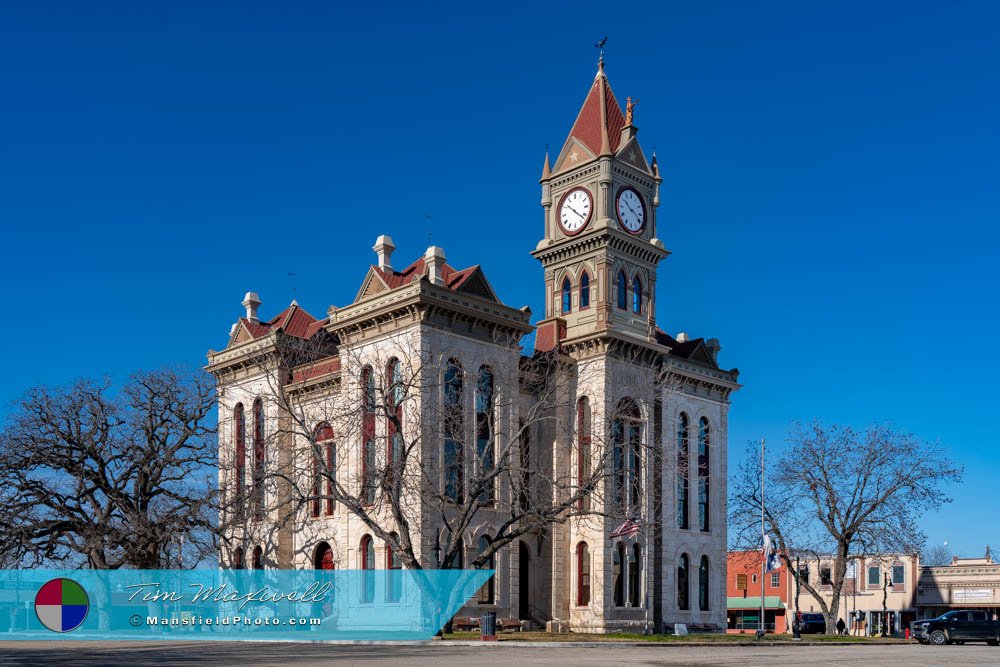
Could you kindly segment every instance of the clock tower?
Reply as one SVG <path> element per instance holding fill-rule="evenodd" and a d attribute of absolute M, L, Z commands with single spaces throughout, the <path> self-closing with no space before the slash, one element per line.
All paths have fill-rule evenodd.
<path fill-rule="evenodd" d="M 635 340 L 655 341 L 656 267 L 668 254 L 657 234 L 657 211 L 661 181 L 655 157 L 648 162 L 636 138 L 638 129 L 633 122 L 634 102 L 628 98 L 624 114 L 608 82 L 602 58 L 595 77 L 570 132 L 553 165 L 546 154 L 541 180 L 544 215 L 544 236 L 532 253 L 545 268 L 546 316 L 538 325 L 536 349 L 550 350 L 565 342 L 612 334 Z"/>

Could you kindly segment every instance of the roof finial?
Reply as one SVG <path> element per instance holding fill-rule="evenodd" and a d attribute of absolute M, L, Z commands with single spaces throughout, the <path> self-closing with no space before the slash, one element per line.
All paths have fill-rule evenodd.
<path fill-rule="evenodd" d="M 608 38 L 607 36 L 603 36 L 605 37 L 594 45 L 594 47 L 599 49 L 599 69 L 603 69 L 603 64 L 604 48 Z"/>

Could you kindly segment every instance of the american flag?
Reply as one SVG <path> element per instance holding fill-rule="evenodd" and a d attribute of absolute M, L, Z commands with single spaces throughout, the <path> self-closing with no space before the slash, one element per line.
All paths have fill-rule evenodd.
<path fill-rule="evenodd" d="M 623 537 L 629 537 L 637 535 L 641 530 L 641 524 L 638 519 L 628 519 L 608 535 L 610 538 Z"/>

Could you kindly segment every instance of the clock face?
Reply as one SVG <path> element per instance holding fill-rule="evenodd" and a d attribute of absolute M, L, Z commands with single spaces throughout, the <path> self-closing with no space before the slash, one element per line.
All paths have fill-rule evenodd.
<path fill-rule="evenodd" d="M 638 192 L 630 187 L 625 187 L 619 193 L 617 199 L 617 212 L 618 218 L 623 227 L 629 232 L 633 234 L 637 234 L 643 230 L 645 225 L 646 211 L 644 202 Z"/>
<path fill-rule="evenodd" d="M 585 227 L 591 218 L 592 208 L 592 200 L 589 192 L 583 188 L 575 188 L 567 193 L 563 198 L 559 210 L 559 221 L 563 230 L 570 235 L 578 233 Z"/>

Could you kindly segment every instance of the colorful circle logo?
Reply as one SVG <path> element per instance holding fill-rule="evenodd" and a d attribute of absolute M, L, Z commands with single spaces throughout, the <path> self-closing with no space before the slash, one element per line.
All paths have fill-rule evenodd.
<path fill-rule="evenodd" d="M 89 598 L 85 590 L 75 581 L 65 578 L 58 578 L 49 581 L 40 588 L 35 599 L 35 611 L 40 622 L 51 631 L 63 633 L 72 631 L 82 625 L 87 616 L 89 609 Z"/>

